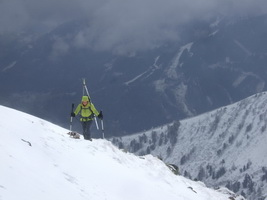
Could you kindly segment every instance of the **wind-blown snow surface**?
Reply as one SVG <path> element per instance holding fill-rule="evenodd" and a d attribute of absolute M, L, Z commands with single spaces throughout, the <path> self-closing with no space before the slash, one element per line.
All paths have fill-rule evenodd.
<path fill-rule="evenodd" d="M 179 176 L 174 175 L 163 162 L 152 156 L 138 157 L 132 154 L 126 153 L 118 149 L 106 140 L 98 139 L 92 142 L 72 139 L 67 135 L 67 130 L 35 117 L 6 107 L 0 106 L 0 132 L 1 136 L 0 145 L 0 200 L 46 200 L 50 199 L 79 200 L 151 200 L 160 200 L 164 199 L 173 200 L 225 200 L 229 199 L 228 191 L 225 189 L 220 192 L 207 188 L 201 183 L 194 182 Z"/>

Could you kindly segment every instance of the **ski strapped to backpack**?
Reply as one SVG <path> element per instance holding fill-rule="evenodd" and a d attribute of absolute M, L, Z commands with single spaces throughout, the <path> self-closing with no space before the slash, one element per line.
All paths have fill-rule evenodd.
<path fill-rule="evenodd" d="M 86 95 L 90 98 L 88 99 L 91 99 L 86 85 L 85 78 L 82 79 L 83 83 L 83 96 L 86 91 Z M 97 130 L 99 130 L 98 122 L 97 121 L 95 117 L 96 116 L 93 117 L 96 125 Z"/>

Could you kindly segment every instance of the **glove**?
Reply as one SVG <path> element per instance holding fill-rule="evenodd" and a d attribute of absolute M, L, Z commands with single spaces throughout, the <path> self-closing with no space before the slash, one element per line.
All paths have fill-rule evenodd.
<path fill-rule="evenodd" d="M 75 113 L 73 112 L 71 112 L 71 117 L 75 117 Z"/>
<path fill-rule="evenodd" d="M 98 118 L 102 120 L 103 119 L 103 115 L 101 110 L 98 116 Z"/>

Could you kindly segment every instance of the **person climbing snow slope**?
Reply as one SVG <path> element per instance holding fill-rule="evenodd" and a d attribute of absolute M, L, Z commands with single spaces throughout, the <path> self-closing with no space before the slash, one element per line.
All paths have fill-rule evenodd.
<path fill-rule="evenodd" d="M 94 117 L 96 116 L 100 119 L 101 119 L 102 121 L 103 117 L 102 111 L 98 112 L 94 105 L 91 102 L 89 97 L 87 96 L 83 96 L 80 104 L 76 107 L 75 111 L 71 113 L 71 116 L 74 117 L 80 114 L 80 121 L 82 125 L 84 139 L 92 141 L 90 128 L 92 124 Z"/>

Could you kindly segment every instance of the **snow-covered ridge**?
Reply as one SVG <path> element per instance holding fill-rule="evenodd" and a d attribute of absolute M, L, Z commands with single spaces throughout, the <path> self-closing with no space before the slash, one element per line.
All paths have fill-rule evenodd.
<path fill-rule="evenodd" d="M 183 120 L 155 129 L 144 132 L 137 135 L 119 138 L 115 138 L 113 142 L 124 148 L 141 155 L 148 153 L 162 157 L 165 162 L 173 163 L 179 166 L 181 173 L 191 178 L 201 180 L 210 186 L 226 186 L 237 192 L 244 194 L 251 200 L 262 199 L 267 196 L 267 147 L 266 143 L 267 139 L 267 93 L 263 92 L 252 96 L 234 104 L 191 118 Z"/>
<path fill-rule="evenodd" d="M 225 189 L 217 191 L 207 188 L 200 182 L 194 182 L 180 176 L 174 175 L 162 161 L 150 155 L 142 157 L 138 157 L 132 154 L 121 151 L 106 140 L 98 139 L 91 142 L 83 140 L 77 140 L 70 138 L 66 133 L 69 131 L 46 121 L 12 109 L 0 106 L 0 132 L 1 136 L 0 145 L 0 200 L 31 200 L 35 199 L 42 200 L 55 199 L 74 200 L 138 200 L 159 199 L 178 200 L 229 200 L 229 197 L 239 200 L 244 199 L 239 196 L 237 197 Z"/>

